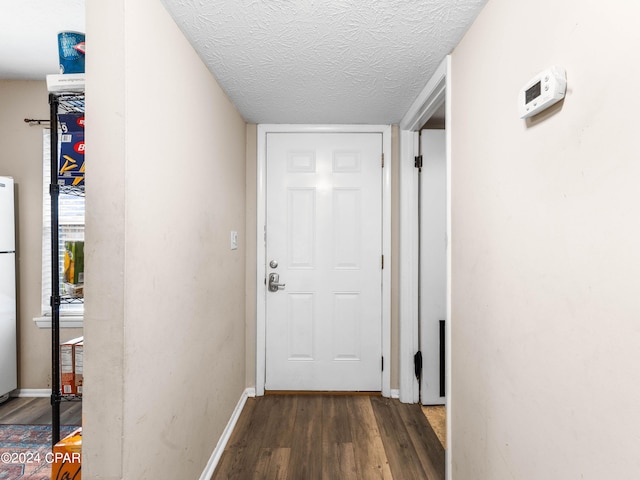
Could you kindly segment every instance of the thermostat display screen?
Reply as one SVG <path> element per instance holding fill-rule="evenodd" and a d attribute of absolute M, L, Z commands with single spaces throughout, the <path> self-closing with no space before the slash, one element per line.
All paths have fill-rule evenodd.
<path fill-rule="evenodd" d="M 525 103 L 529 104 L 528 103 L 539 96 L 540 96 L 541 92 L 541 83 L 539 80 L 538 82 L 528 89 L 526 90 L 525 95 Z"/>

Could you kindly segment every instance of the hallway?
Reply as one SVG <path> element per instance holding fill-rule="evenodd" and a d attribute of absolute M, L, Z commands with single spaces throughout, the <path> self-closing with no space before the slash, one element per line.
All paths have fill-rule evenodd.
<path fill-rule="evenodd" d="M 444 480 L 445 456 L 443 447 L 423 414 L 419 405 L 403 404 L 397 400 L 365 395 L 268 395 L 263 397 L 248 399 L 246 404 L 212 479 L 328 479 L 365 479 Z"/>

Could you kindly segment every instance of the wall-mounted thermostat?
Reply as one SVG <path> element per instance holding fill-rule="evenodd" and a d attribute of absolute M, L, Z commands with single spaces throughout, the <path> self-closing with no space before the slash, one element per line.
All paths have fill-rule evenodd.
<path fill-rule="evenodd" d="M 524 85 L 518 96 L 518 106 L 520 117 L 522 119 L 530 117 L 544 110 L 564 98 L 566 90 L 566 74 L 563 68 L 555 66 L 541 72 Z"/>

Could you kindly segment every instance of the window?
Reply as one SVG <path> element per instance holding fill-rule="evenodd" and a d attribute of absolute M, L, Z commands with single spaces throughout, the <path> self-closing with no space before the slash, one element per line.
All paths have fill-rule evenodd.
<path fill-rule="evenodd" d="M 51 308 L 50 303 L 51 291 L 51 199 L 49 191 L 50 179 L 50 143 L 51 135 L 49 130 L 43 130 L 43 223 L 42 246 L 42 286 L 41 317 L 35 319 L 39 327 L 46 328 L 51 326 Z M 63 276 L 65 241 L 84 240 L 84 210 L 85 200 L 82 196 L 59 194 L 59 243 L 60 289 L 61 296 L 65 294 L 65 286 Z M 84 308 L 82 301 L 75 301 L 71 303 L 62 303 L 60 309 L 60 327 L 82 327 Z"/>

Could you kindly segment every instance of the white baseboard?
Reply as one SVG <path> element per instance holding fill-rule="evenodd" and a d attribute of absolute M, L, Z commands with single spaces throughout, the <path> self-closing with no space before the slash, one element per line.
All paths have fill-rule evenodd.
<path fill-rule="evenodd" d="M 400 393 L 399 389 L 391 389 L 390 393 L 390 397 L 394 399 L 399 399 L 400 397 Z"/>
<path fill-rule="evenodd" d="M 255 397 L 255 388 L 247 388 L 242 394 L 215 448 L 212 453 L 208 462 L 200 477 L 200 480 L 209 480 L 212 476 L 232 433 L 246 402 L 247 398 L 251 397 Z"/>
<path fill-rule="evenodd" d="M 51 397 L 51 389 L 18 389 L 11 392 L 11 397 Z"/>

